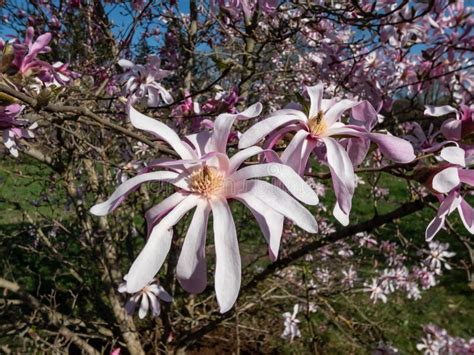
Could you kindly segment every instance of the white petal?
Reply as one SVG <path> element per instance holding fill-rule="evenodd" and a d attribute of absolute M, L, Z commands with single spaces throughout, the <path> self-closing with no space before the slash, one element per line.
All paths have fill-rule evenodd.
<path fill-rule="evenodd" d="M 191 222 L 188 229 L 181 251 L 177 265 L 176 274 L 181 285 L 187 292 L 195 294 L 200 293 L 204 290 L 207 284 L 207 263 L 205 253 L 205 247 L 207 232 L 207 226 L 210 209 L 209 203 L 205 200 L 201 200 L 198 204 Z"/>
<path fill-rule="evenodd" d="M 329 126 L 329 127 L 340 119 L 341 115 L 347 110 L 359 104 L 359 102 L 345 99 L 343 99 L 331 107 L 329 109 L 324 115 L 324 119 L 325 119 Z"/>
<path fill-rule="evenodd" d="M 230 162 L 229 171 L 231 173 L 238 169 L 243 162 L 249 158 L 262 152 L 263 152 L 263 149 L 259 147 L 255 146 L 253 146 L 238 152 L 230 158 Z"/>
<path fill-rule="evenodd" d="M 323 94 L 323 85 L 321 82 L 314 86 L 310 87 L 306 87 L 306 89 L 310 98 L 310 105 L 309 116 L 310 118 L 315 116 L 322 110 L 321 105 Z"/>
<path fill-rule="evenodd" d="M 144 130 L 151 133 L 155 134 L 159 138 L 166 142 L 180 155 L 182 159 L 192 159 L 193 155 L 190 148 L 184 144 L 179 137 L 176 132 L 169 127 L 165 124 L 157 120 L 151 118 L 145 115 L 134 109 L 132 105 L 128 105 L 128 111 L 130 120 L 133 125 L 138 129 Z"/>
<path fill-rule="evenodd" d="M 143 294 L 141 300 L 139 311 L 139 318 L 142 319 L 147 315 L 149 307 L 149 300 L 146 294 Z"/>
<path fill-rule="evenodd" d="M 433 189 L 441 193 L 447 193 L 460 184 L 460 180 L 458 172 L 458 168 L 454 167 L 450 167 L 443 170 L 434 176 L 432 184 Z"/>
<path fill-rule="evenodd" d="M 239 251 L 236 231 L 233 218 L 229 207 L 227 201 L 215 199 L 210 201 L 213 215 L 214 233 L 214 238 L 216 254 L 215 283 L 216 295 L 220 308 L 220 312 L 224 313 L 231 309 L 237 299 L 240 288 L 241 280 L 241 261 Z"/>
<path fill-rule="evenodd" d="M 167 181 L 175 179 L 179 176 L 177 173 L 165 171 L 157 171 L 159 172 L 154 172 L 142 174 L 136 176 L 126 181 L 118 187 L 114 193 L 103 203 L 97 204 L 90 209 L 90 213 L 99 216 L 105 216 L 116 208 L 130 192 L 141 184 L 148 181 Z"/>
<path fill-rule="evenodd" d="M 428 106 L 428 105 L 424 107 L 426 108 L 424 112 L 425 115 L 434 116 L 436 117 L 445 115 L 451 113 L 456 113 L 457 116 L 457 110 L 453 107 L 448 105 L 436 107 L 437 106 Z"/>
<path fill-rule="evenodd" d="M 445 160 L 450 163 L 462 166 L 464 167 L 465 165 L 465 152 L 462 148 L 455 146 L 450 146 L 442 149 L 440 156 Z"/>

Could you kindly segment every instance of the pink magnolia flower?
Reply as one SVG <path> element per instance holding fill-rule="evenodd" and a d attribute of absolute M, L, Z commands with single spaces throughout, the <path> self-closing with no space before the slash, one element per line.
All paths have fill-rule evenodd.
<path fill-rule="evenodd" d="M 348 225 L 355 185 L 355 176 L 352 162 L 345 148 L 335 138 L 350 136 L 359 138 L 363 141 L 369 139 L 378 145 L 383 154 L 397 162 L 408 162 L 414 159 L 413 147 L 405 140 L 387 135 L 369 132 L 371 127 L 351 125 L 346 125 L 340 121 L 341 116 L 345 111 L 358 105 L 358 102 L 345 99 L 338 102 L 334 99 L 323 99 L 323 83 L 311 87 L 306 87 L 311 101 L 308 115 L 301 111 L 289 108 L 276 111 L 266 119 L 257 123 L 246 131 L 240 139 L 239 148 L 245 148 L 255 144 L 265 137 L 269 136 L 265 144 L 267 148 L 272 148 L 286 133 L 295 131 L 296 133 L 280 158 L 282 162 L 290 166 L 301 175 L 304 173 L 311 153 L 313 152 L 329 166 L 337 201 L 333 213 L 337 220 L 344 225 Z M 361 109 L 355 112 L 359 121 L 363 121 L 362 117 L 370 107 L 364 104 Z"/>
<path fill-rule="evenodd" d="M 424 113 L 426 115 L 438 117 L 450 114 L 455 114 L 455 118 L 450 119 L 444 122 L 441 127 L 441 131 L 446 138 L 458 141 L 462 138 L 467 136 L 474 132 L 474 106 L 461 105 L 461 109 L 459 111 L 453 107 L 448 105 L 436 107 L 434 106 L 426 106 Z"/>
<path fill-rule="evenodd" d="M 380 300 L 384 303 L 388 302 L 387 301 L 386 291 L 379 284 L 376 278 L 372 278 L 372 283 L 364 283 L 364 291 L 369 292 L 370 292 L 370 299 L 372 299 L 374 304 L 379 300 Z"/>
<path fill-rule="evenodd" d="M 301 321 L 296 318 L 299 311 L 299 306 L 300 305 L 296 304 L 293 309 L 293 313 L 287 312 L 286 311 L 283 315 L 284 321 L 284 330 L 281 336 L 283 338 L 291 342 L 293 342 L 294 338 L 297 337 L 301 337 L 301 333 L 299 329 L 298 325 Z"/>
<path fill-rule="evenodd" d="M 170 104 L 173 100 L 169 92 L 161 85 L 159 81 L 168 76 L 170 72 L 166 70 L 160 69 L 160 59 L 155 56 L 150 56 L 146 65 L 136 64 L 128 60 L 124 59 L 119 60 L 118 64 L 127 71 L 122 76 L 122 78 L 125 82 L 125 90 L 128 95 L 131 95 L 136 98 L 146 98 L 149 107 L 157 107 L 162 99 L 166 104 Z"/>
<path fill-rule="evenodd" d="M 449 247 L 449 243 L 442 243 L 435 241 L 429 242 L 429 250 L 430 248 L 429 254 L 425 261 L 426 264 L 437 274 L 441 274 L 441 270 L 443 266 L 446 270 L 451 270 L 451 267 L 446 258 L 451 258 L 456 254 L 453 252 L 448 252 Z"/>
<path fill-rule="evenodd" d="M 241 281 L 241 263 L 236 230 L 230 208 L 227 201 L 233 199 L 240 201 L 249 208 L 255 217 L 269 245 L 269 254 L 274 261 L 277 257 L 285 216 L 307 232 L 314 233 L 318 230 L 316 221 L 310 212 L 286 192 L 276 186 L 256 178 L 269 176 L 278 178 L 288 191 L 302 202 L 312 205 L 318 204 L 318 197 L 302 178 L 289 167 L 276 163 L 253 165 L 238 169 L 245 160 L 264 151 L 258 147 L 250 147 L 237 153 L 230 158 L 225 154 L 229 133 L 235 120 L 256 117 L 262 110 L 259 102 L 243 112 L 235 114 L 222 114 L 217 117 L 212 133 L 207 131 L 187 136 L 183 142 L 174 131 L 163 123 L 145 116 L 130 106 L 129 111 L 130 120 L 135 127 L 152 133 L 169 144 L 183 160 L 157 160 L 149 164 L 148 171 L 126 181 L 106 201 L 91 208 L 91 213 L 102 216 L 114 210 L 128 194 L 146 181 L 163 181 L 175 185 L 179 190 L 145 213 L 150 234 L 147 243 L 129 270 L 126 284 L 127 292 L 134 293 L 143 288 L 160 269 L 171 246 L 174 225 L 189 211 L 196 208 L 183 244 L 177 265 L 177 278 L 184 289 L 192 293 L 200 293 L 205 289 L 207 282 L 207 265 L 205 251 L 208 218 L 212 211 L 214 223 L 214 241 L 216 253 L 215 286 L 217 299 L 221 312 L 227 312 L 233 305 L 238 295 Z"/>
<path fill-rule="evenodd" d="M 137 305 L 140 301 L 139 312 L 139 318 L 142 319 L 146 316 L 151 306 L 152 317 L 159 316 L 161 311 L 159 299 L 166 302 L 172 302 L 172 298 L 164 288 L 159 283 L 158 279 L 154 279 L 131 297 L 128 301 L 125 307 L 126 310 L 129 315 L 133 314 Z M 126 283 L 122 283 L 119 287 L 119 292 L 124 293 L 128 292 Z"/>
<path fill-rule="evenodd" d="M 427 228 L 425 234 L 426 240 L 430 241 L 439 231 L 444 225 L 447 216 L 457 209 L 465 228 L 472 234 L 474 234 L 474 210 L 461 195 L 461 184 L 464 183 L 474 187 L 474 171 L 466 168 L 466 161 L 465 152 L 462 148 L 455 146 L 450 146 L 441 149 L 440 157 L 448 163 L 441 166 L 441 170 L 438 169 L 431 181 L 431 188 L 435 191 L 436 195 L 441 203 L 436 216 L 430 223 Z"/>
<path fill-rule="evenodd" d="M 34 30 L 32 27 L 28 27 L 25 38 L 23 43 L 12 43 L 15 51 L 15 58 L 12 63 L 17 67 L 20 73 L 26 75 L 35 68 L 44 66 L 46 63 L 37 59 L 38 54 L 47 53 L 51 50 L 48 45 L 52 38 L 50 33 L 41 34 L 33 43 Z"/>
<path fill-rule="evenodd" d="M 36 128 L 37 124 L 35 123 L 31 125 L 25 120 L 19 120 L 18 118 L 24 107 L 18 104 L 13 104 L 5 107 L 0 107 L 0 130 L 2 131 L 3 141 L 5 146 L 14 157 L 18 157 L 18 149 L 16 140 L 23 138 L 33 138 L 34 134 L 32 130 Z"/>

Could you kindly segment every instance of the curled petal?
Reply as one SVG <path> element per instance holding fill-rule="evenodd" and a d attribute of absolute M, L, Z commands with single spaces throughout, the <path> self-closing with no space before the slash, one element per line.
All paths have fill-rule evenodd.
<path fill-rule="evenodd" d="M 458 168 L 454 167 L 450 167 L 443 170 L 434 176 L 432 184 L 433 189 L 441 193 L 447 193 L 451 191 L 451 190 L 459 185 L 461 181 L 460 180 L 458 172 Z"/>
<path fill-rule="evenodd" d="M 451 146 L 443 148 L 440 154 L 441 158 L 452 164 L 459 165 L 464 167 L 465 165 L 465 151 L 461 148 L 457 146 Z"/>

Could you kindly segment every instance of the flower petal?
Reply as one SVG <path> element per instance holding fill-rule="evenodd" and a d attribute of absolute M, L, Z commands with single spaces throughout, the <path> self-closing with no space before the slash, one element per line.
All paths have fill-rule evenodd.
<path fill-rule="evenodd" d="M 177 173 L 165 171 L 157 171 L 159 172 L 154 172 L 142 174 L 136 176 L 126 181 L 118 187 L 112 195 L 104 202 L 97 204 L 90 209 L 90 213 L 99 216 L 105 216 L 116 208 L 130 192 L 141 184 L 148 181 L 167 181 L 175 179 L 179 176 Z"/>
<path fill-rule="evenodd" d="M 146 294 L 143 294 L 142 296 L 140 305 L 139 310 L 139 318 L 142 319 L 147 315 L 149 308 L 149 300 Z"/>
<path fill-rule="evenodd" d="M 292 168 L 286 165 L 277 163 L 268 163 L 264 164 L 261 164 L 244 167 L 229 177 L 228 180 L 235 181 L 247 180 L 252 178 L 272 176 L 278 178 L 281 182 L 288 190 L 289 192 L 299 200 L 310 205 L 316 205 L 319 201 L 317 194 L 313 190 Z"/>
<path fill-rule="evenodd" d="M 329 127 L 340 119 L 341 115 L 347 110 L 357 105 L 359 102 L 346 99 L 343 99 L 331 107 L 329 109 L 324 115 L 324 119 L 325 119 Z"/>
<path fill-rule="evenodd" d="M 465 167 L 465 151 L 461 148 L 457 146 L 449 146 L 442 149 L 440 155 L 443 159 L 452 164 L 459 165 Z"/>
<path fill-rule="evenodd" d="M 153 134 L 170 145 L 182 159 L 193 159 L 193 155 L 191 150 L 189 146 L 185 145 L 183 141 L 179 137 L 176 132 L 169 127 L 165 124 L 157 120 L 151 118 L 143 114 L 138 111 L 130 104 L 128 106 L 128 112 L 130 120 L 134 127 L 149 132 Z"/>
<path fill-rule="evenodd" d="M 444 225 L 445 219 L 444 217 L 439 218 L 441 217 L 436 216 L 429 224 L 425 232 L 425 240 L 427 241 L 431 241 L 434 237 Z"/>
<path fill-rule="evenodd" d="M 134 293 L 140 290 L 152 280 L 161 267 L 167 255 L 171 245 L 172 239 L 172 227 L 191 209 L 196 206 L 199 197 L 195 195 L 189 195 L 163 218 L 161 222 L 153 228 L 146 244 L 132 265 L 127 275 L 127 292 Z"/>
<path fill-rule="evenodd" d="M 264 181 L 256 180 L 246 181 L 247 190 L 245 193 L 252 194 L 274 210 L 274 211 L 283 215 L 291 220 L 301 228 L 310 233 L 317 233 L 317 224 L 311 213 L 303 206 L 287 193 L 276 186 Z M 237 198 L 244 193 L 236 195 Z"/>
<path fill-rule="evenodd" d="M 474 186 L 474 170 L 460 169 L 458 171 L 460 181 L 471 186 Z"/>
<path fill-rule="evenodd" d="M 231 211 L 226 200 L 214 199 L 210 201 L 213 215 L 214 233 L 214 239 L 216 254 L 215 281 L 215 287 L 217 300 L 220 307 L 220 312 L 224 313 L 231 309 L 237 299 L 241 283 L 241 262 L 236 231 Z"/>
<path fill-rule="evenodd" d="M 147 234 L 149 235 L 154 225 L 156 225 L 159 220 L 179 203 L 186 198 L 189 194 L 181 192 L 176 192 L 165 199 L 158 204 L 149 209 L 145 214 L 145 218 L 147 222 L 148 231 Z"/>
<path fill-rule="evenodd" d="M 306 166 L 308 161 L 302 159 L 303 151 L 306 150 L 306 138 L 310 135 L 307 131 L 303 130 L 299 130 L 295 135 L 289 144 L 284 151 L 281 156 L 281 161 L 285 164 L 293 168 L 298 174 L 302 175 Z"/>
<path fill-rule="evenodd" d="M 207 232 L 207 226 L 210 210 L 210 206 L 206 200 L 200 200 L 198 204 L 184 240 L 177 265 L 176 274 L 181 285 L 187 292 L 195 294 L 200 293 L 206 288 L 207 282 L 207 265 L 205 253 L 205 247 Z"/>
<path fill-rule="evenodd" d="M 310 98 L 310 105 L 309 116 L 310 118 L 315 116 L 322 110 L 321 105 L 322 100 L 323 96 L 323 83 L 319 82 L 316 86 L 308 87 L 306 87 L 306 89 Z"/>
<path fill-rule="evenodd" d="M 258 142 L 270 133 L 279 127 L 286 124 L 296 121 L 300 122 L 304 122 L 301 118 L 295 115 L 275 115 L 267 118 L 257 123 L 251 127 L 240 137 L 239 144 L 239 149 L 250 147 Z"/>
<path fill-rule="evenodd" d="M 459 169 L 455 167 L 449 167 L 436 174 L 433 179 L 432 186 L 435 190 L 441 193 L 447 193 L 451 191 L 451 190 L 459 185 L 461 181 L 460 180 L 458 172 Z"/>
<path fill-rule="evenodd" d="M 383 155 L 387 158 L 400 163 L 408 163 L 412 161 L 416 158 L 413 147 L 410 142 L 404 139 L 386 134 L 374 133 L 369 133 L 368 138 L 378 146 Z"/>
<path fill-rule="evenodd" d="M 448 105 L 436 107 L 437 106 L 431 106 L 427 105 L 426 104 L 424 113 L 425 115 L 434 116 L 436 117 L 446 115 L 450 113 L 456 113 L 457 116 L 457 110 L 453 107 Z"/>
<path fill-rule="evenodd" d="M 462 221 L 466 229 L 472 234 L 474 234 L 474 211 L 472 207 L 463 199 L 462 199 L 458 207 L 458 211 Z"/>
<path fill-rule="evenodd" d="M 255 146 L 253 146 L 238 152 L 230 158 L 229 172 L 232 173 L 236 171 L 244 161 L 253 156 L 259 154 L 263 152 L 263 149 L 259 147 Z"/>
<path fill-rule="evenodd" d="M 241 193 L 236 198 L 246 205 L 251 211 L 257 221 L 264 236 L 269 246 L 269 255 L 272 261 L 277 260 L 279 249 L 283 228 L 284 216 L 276 212 L 270 207 L 253 195 L 248 193 Z"/>

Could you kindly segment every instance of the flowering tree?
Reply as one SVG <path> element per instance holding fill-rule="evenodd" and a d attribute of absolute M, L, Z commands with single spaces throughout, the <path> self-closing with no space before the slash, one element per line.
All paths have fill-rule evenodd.
<path fill-rule="evenodd" d="M 376 321 L 378 305 L 401 300 L 412 309 L 448 270 L 462 271 L 472 286 L 474 281 L 474 211 L 470 202 L 474 177 L 471 139 L 474 132 L 472 10 L 461 1 L 279 1 L 275 0 L 207 1 L 4 1 L 0 3 L 3 17 L 0 70 L 0 125 L 4 147 L 1 169 L 5 171 L 1 249 L 4 256 L 0 286 L 3 290 L 0 345 L 4 351 L 71 351 L 143 354 L 216 346 L 223 351 L 269 352 L 282 342 L 300 351 L 328 352 L 333 332 L 347 339 L 344 351 L 397 353 L 396 345 Z M 406 349 L 428 353 L 474 353 L 473 342 L 468 333 L 450 335 L 435 325 L 418 324 L 420 340 L 414 339 Z"/>

